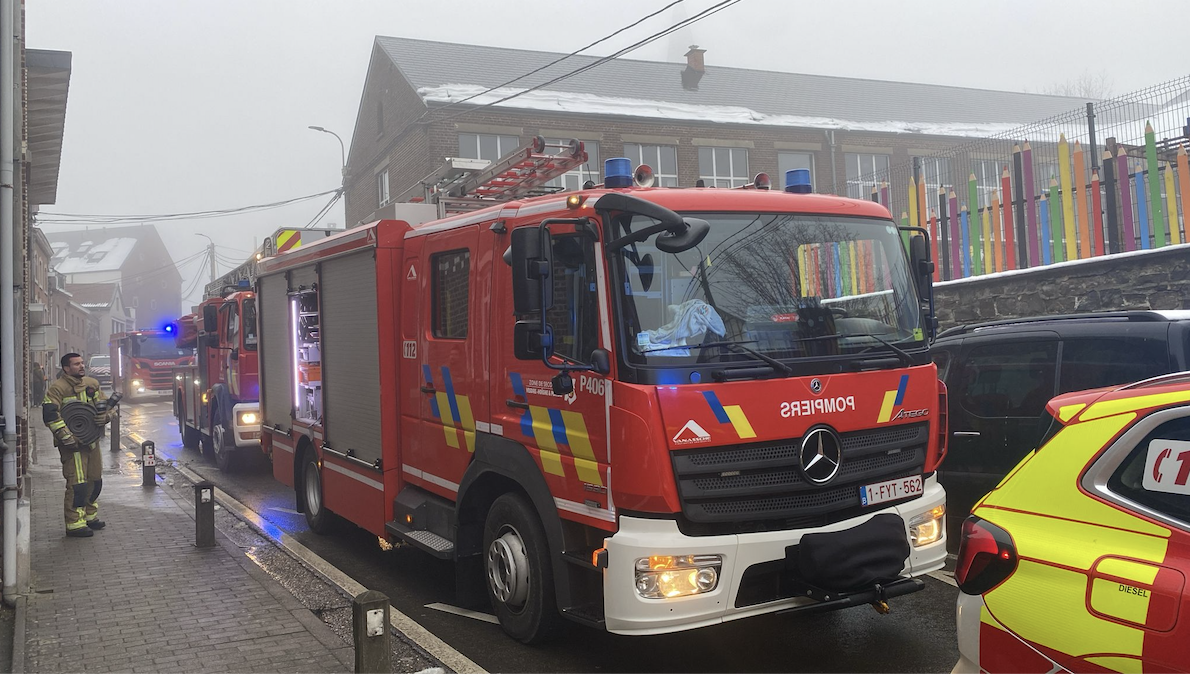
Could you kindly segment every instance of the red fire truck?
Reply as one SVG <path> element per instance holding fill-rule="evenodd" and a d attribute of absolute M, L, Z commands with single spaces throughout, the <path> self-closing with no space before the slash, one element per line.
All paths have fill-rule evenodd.
<path fill-rule="evenodd" d="M 562 617 L 620 634 L 657 635 L 766 613 L 876 605 L 924 587 L 919 576 L 944 565 L 944 493 L 934 474 L 946 451 L 945 393 L 928 352 L 932 328 L 930 264 L 923 236 L 912 237 L 908 255 L 888 210 L 873 202 L 760 189 L 657 189 L 636 187 L 627 160 L 613 160 L 599 189 L 536 197 L 505 189 L 511 201 L 423 222 L 416 218 L 377 221 L 263 262 L 258 281 L 263 437 L 277 480 L 295 487 L 297 508 L 316 532 L 327 532 L 337 515 L 379 536 L 455 562 L 460 600 L 471 605 L 487 597 L 507 634 L 528 643 L 554 635 Z M 517 165 L 474 182 L 503 189 L 531 169 L 543 181 L 556 166 L 530 148 Z"/>
<path fill-rule="evenodd" d="M 174 368 L 191 361 L 192 357 L 190 350 L 177 347 L 174 342 L 174 333 L 178 327 L 171 324 L 159 330 L 135 330 L 111 335 L 109 342 L 112 375 L 112 389 L 123 394 L 126 402 L 171 396 L 174 380 Z"/>
<path fill-rule="evenodd" d="M 260 422 L 257 347 L 256 297 L 251 288 L 260 259 L 300 247 L 304 234 L 307 241 L 338 231 L 325 229 L 280 229 L 266 240 L 260 251 L 238 267 L 206 286 L 203 300 L 194 313 L 179 318 L 175 344 L 196 354 L 193 364 L 177 369 L 174 375 L 174 411 L 184 446 L 191 449 L 200 447 L 224 471 L 231 470 L 236 452 L 260 447 Z"/>
<path fill-rule="evenodd" d="M 195 350 L 196 364 L 175 370 L 174 410 L 184 446 L 191 449 L 202 447 L 203 452 L 212 457 L 221 470 L 230 470 L 235 452 L 245 448 L 258 448 L 260 443 L 259 390 L 257 377 L 256 298 L 252 291 L 242 291 L 202 301 L 196 313 L 180 318 L 178 346 Z"/>

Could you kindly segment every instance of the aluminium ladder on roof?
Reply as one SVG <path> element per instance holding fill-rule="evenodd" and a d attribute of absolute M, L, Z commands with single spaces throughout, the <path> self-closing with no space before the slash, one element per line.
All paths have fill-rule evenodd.
<path fill-rule="evenodd" d="M 582 143 L 574 139 L 555 144 L 546 142 L 542 136 L 536 136 L 529 142 L 494 162 L 472 159 L 448 158 L 442 166 L 398 197 L 396 201 L 421 201 L 438 205 L 439 217 L 470 211 L 519 198 L 553 193 L 562 189 L 546 185 L 552 180 L 585 164 L 589 158 Z M 419 191 L 423 192 L 421 198 L 412 196 Z M 546 153 L 555 149 L 558 153 Z"/>

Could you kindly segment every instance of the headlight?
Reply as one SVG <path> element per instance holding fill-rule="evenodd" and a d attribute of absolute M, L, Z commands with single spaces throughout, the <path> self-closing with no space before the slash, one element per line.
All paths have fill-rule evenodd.
<path fill-rule="evenodd" d="M 942 525 L 945 514 L 945 505 L 939 505 L 931 510 L 920 514 L 911 519 L 909 523 L 911 544 L 915 547 L 920 547 L 937 541 L 941 538 L 943 531 Z"/>
<path fill-rule="evenodd" d="M 132 385 L 135 389 L 137 387 L 141 387 L 143 384 L 142 380 L 137 379 L 132 380 Z"/>
<path fill-rule="evenodd" d="M 183 376 L 181 375 L 176 375 L 175 379 L 178 381 L 182 381 L 183 380 Z"/>
<path fill-rule="evenodd" d="M 239 421 L 241 425 L 249 425 L 257 423 L 258 417 L 255 412 L 244 412 L 239 414 Z"/>
<path fill-rule="evenodd" d="M 695 595 L 713 591 L 717 586 L 722 563 L 722 555 L 693 555 L 677 556 L 656 555 L 645 558 L 637 559 L 635 566 L 635 585 L 637 593 L 643 598 L 660 599 Z"/>

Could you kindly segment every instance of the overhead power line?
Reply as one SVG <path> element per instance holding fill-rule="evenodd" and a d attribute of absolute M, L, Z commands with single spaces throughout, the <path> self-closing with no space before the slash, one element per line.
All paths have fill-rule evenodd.
<path fill-rule="evenodd" d="M 88 214 L 62 213 L 43 211 L 37 214 L 37 222 L 41 224 L 87 226 L 97 225 L 146 224 L 171 221 L 206 219 L 232 216 L 279 208 L 340 192 L 340 187 L 335 189 L 274 202 L 231 208 L 179 213 L 149 214 Z"/>
<path fill-rule="evenodd" d="M 721 11 L 737 3 L 741 0 L 721 0 L 721 1 L 687 19 L 672 25 L 616 52 L 543 83 L 503 97 L 495 101 L 479 105 L 441 119 L 436 122 L 446 122 L 505 102 L 578 75 L 617 58 Z M 470 97 L 474 98 L 492 92 L 493 88 Z"/>
<path fill-rule="evenodd" d="M 526 78 L 560 63 L 608 40 L 658 15 L 684 1 L 685 0 L 675 0 L 663 7 L 575 51 L 565 55 L 546 64 L 487 90 L 434 109 L 434 111 L 441 111 L 467 102 L 494 90 L 506 87 Z M 422 115 L 423 119 L 431 111 L 428 111 Z"/>

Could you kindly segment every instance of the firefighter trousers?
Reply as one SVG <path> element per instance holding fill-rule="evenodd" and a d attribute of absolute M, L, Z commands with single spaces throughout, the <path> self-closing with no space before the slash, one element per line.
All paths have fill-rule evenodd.
<path fill-rule="evenodd" d="M 97 500 L 102 488 L 102 454 L 97 443 L 88 448 L 69 448 L 59 447 L 60 457 L 62 461 L 63 473 L 67 483 L 64 501 L 64 512 L 66 530 L 76 530 L 86 527 L 88 522 L 96 520 L 98 516 Z"/>

